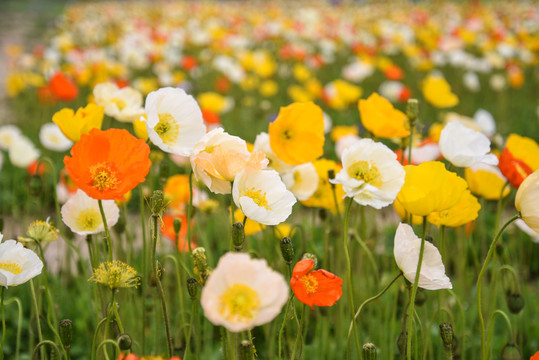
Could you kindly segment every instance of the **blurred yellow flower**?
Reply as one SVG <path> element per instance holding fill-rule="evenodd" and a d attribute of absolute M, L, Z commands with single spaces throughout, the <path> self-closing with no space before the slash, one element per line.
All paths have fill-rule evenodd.
<path fill-rule="evenodd" d="M 133 126 L 133 129 L 136 136 L 141 139 L 146 140 L 148 139 L 148 135 L 146 127 L 146 122 L 142 120 L 136 120 L 132 122 Z"/>
<path fill-rule="evenodd" d="M 276 236 L 280 239 L 286 237 L 292 238 L 294 236 L 295 232 L 295 228 L 292 224 L 284 222 L 274 227 L 274 232 Z"/>
<path fill-rule="evenodd" d="M 246 236 L 252 235 L 257 233 L 265 229 L 266 225 L 257 222 L 248 218 L 247 219 L 244 228 L 244 232 Z M 240 209 L 236 209 L 234 213 L 234 221 L 237 222 L 243 222 L 245 217 L 243 213 Z"/>
<path fill-rule="evenodd" d="M 420 216 L 427 216 L 434 212 L 438 212 L 446 210 L 456 205 L 460 200 L 467 188 L 467 184 L 465 180 L 459 177 L 454 173 L 446 170 L 443 163 L 435 161 L 425 162 L 417 166 L 411 165 L 405 166 L 406 175 L 404 184 L 397 198 L 408 213 Z"/>
<path fill-rule="evenodd" d="M 303 82 L 311 78 L 312 74 L 310 70 L 304 64 L 300 63 L 295 63 L 297 64 L 294 64 L 292 72 L 295 79 L 301 82 Z"/>
<path fill-rule="evenodd" d="M 324 94 L 328 104 L 332 108 L 338 110 L 344 110 L 349 106 L 354 103 L 361 97 L 362 93 L 362 89 L 355 85 L 345 81 L 341 79 L 337 79 L 326 85 L 324 89 Z"/>
<path fill-rule="evenodd" d="M 472 193 L 478 196 L 480 196 L 488 200 L 496 200 L 500 198 L 501 192 L 507 180 L 502 174 L 497 166 L 479 164 L 465 169 L 465 178 Z M 510 191 L 510 187 L 506 187 L 503 194 L 503 197 L 507 196 Z"/>
<path fill-rule="evenodd" d="M 262 96 L 267 97 L 271 97 L 275 95 L 278 91 L 279 88 L 277 83 L 275 81 L 271 80 L 266 80 L 261 83 L 261 84 L 259 88 L 259 91 Z"/>
<path fill-rule="evenodd" d="M 82 134 L 86 134 L 93 128 L 101 129 L 104 113 L 104 107 L 92 103 L 83 108 L 79 108 L 76 113 L 71 109 L 65 108 L 57 112 L 53 115 L 52 121 L 57 124 L 60 129 L 65 136 L 72 141 L 75 142 L 79 141 Z"/>
<path fill-rule="evenodd" d="M 337 125 L 332 128 L 330 135 L 332 141 L 335 142 L 342 137 L 349 135 L 356 135 L 356 137 L 359 133 L 359 130 L 357 126 L 353 126 Z"/>
<path fill-rule="evenodd" d="M 375 92 L 371 94 L 367 100 L 359 100 L 358 108 L 361 116 L 361 120 L 365 128 L 375 136 L 383 138 L 400 138 L 409 136 L 410 132 L 407 117 L 403 112 L 396 110 L 388 100 L 382 97 Z"/>
<path fill-rule="evenodd" d="M 231 109 L 232 106 L 231 99 L 223 96 L 215 92 L 205 92 L 198 95 L 197 101 L 201 109 L 209 110 L 218 114 L 221 114 Z"/>
<path fill-rule="evenodd" d="M 293 84 L 288 87 L 287 92 L 287 93 L 291 100 L 295 102 L 306 102 L 314 100 L 315 96 L 301 86 L 296 84 Z"/>
<path fill-rule="evenodd" d="M 459 103 L 459 99 L 455 94 L 451 92 L 451 87 L 444 78 L 440 76 L 429 75 L 423 80 L 422 87 L 422 91 L 425 98 L 428 102 L 436 107 L 441 108 L 447 108 L 455 106 Z"/>
<path fill-rule="evenodd" d="M 445 225 L 443 226 L 456 227 L 461 226 L 473 221 L 478 217 L 478 213 L 481 207 L 477 199 L 473 196 L 469 190 L 465 190 L 459 202 L 454 206 L 446 210 L 431 213 L 427 219 L 430 223 L 439 226 Z"/>
<path fill-rule="evenodd" d="M 323 148 L 325 139 L 324 134 L 324 129 L 323 112 L 318 106 L 311 102 L 304 103 L 294 103 L 286 107 L 281 108 L 278 116 L 269 126 L 269 130 L 270 144 L 272 149 L 279 158 L 288 164 L 297 165 L 313 161 L 323 154 Z"/>
<path fill-rule="evenodd" d="M 310 198 L 304 201 L 301 201 L 302 204 L 309 207 L 320 207 L 335 212 L 337 210 L 334 197 L 333 195 L 332 186 L 335 186 L 336 197 L 339 207 L 343 202 L 343 197 L 345 193 L 341 184 L 332 185 L 329 182 L 328 170 L 333 170 L 336 175 L 343 168 L 338 163 L 332 160 L 324 159 L 320 159 L 313 162 L 319 177 L 319 183 L 317 189 Z"/>

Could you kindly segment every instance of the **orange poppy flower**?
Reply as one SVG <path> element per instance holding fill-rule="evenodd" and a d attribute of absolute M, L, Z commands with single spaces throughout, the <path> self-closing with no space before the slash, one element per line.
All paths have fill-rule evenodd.
<path fill-rule="evenodd" d="M 507 147 L 505 147 L 500 157 L 499 162 L 499 167 L 502 173 L 508 180 L 513 187 L 518 188 L 525 178 L 533 172 L 533 170 L 526 163 L 521 160 L 514 157 Z"/>
<path fill-rule="evenodd" d="M 81 140 L 74 145 L 71 150 L 71 157 L 65 156 L 64 161 L 65 167 L 75 184 L 89 196 L 95 199 L 112 199 L 123 200 L 123 195 L 145 180 L 151 166 L 151 162 L 149 158 L 150 148 L 142 139 L 138 139 L 125 130 L 111 129 L 104 131 L 93 129 L 87 134 L 81 135 Z"/>
<path fill-rule="evenodd" d="M 181 220 L 181 224 L 177 246 L 178 250 L 181 252 L 189 252 L 188 243 L 186 238 L 187 234 L 187 217 L 183 215 L 178 216 L 166 215 L 161 219 L 163 220 L 161 229 L 161 233 L 168 239 L 173 242 L 175 241 L 174 220 L 175 218 L 179 218 Z M 193 240 L 192 244 L 192 248 L 196 248 L 197 246 Z M 193 227 L 193 220 L 191 220 L 191 227 Z"/>
<path fill-rule="evenodd" d="M 313 308 L 313 305 L 320 306 L 331 306 L 335 304 L 342 295 L 342 288 L 343 280 L 337 276 L 323 269 L 311 271 L 315 262 L 311 259 L 304 259 L 295 264 L 290 282 L 291 287 L 297 299 L 301 302 Z"/>
<path fill-rule="evenodd" d="M 535 354 L 530 357 L 530 360 L 539 360 L 539 352 L 538 350 Z"/>
<path fill-rule="evenodd" d="M 48 86 L 53 96 L 57 99 L 63 101 L 71 101 L 77 98 L 78 94 L 78 89 L 74 82 L 67 78 L 62 72 L 58 72 L 52 76 L 49 82 Z"/>

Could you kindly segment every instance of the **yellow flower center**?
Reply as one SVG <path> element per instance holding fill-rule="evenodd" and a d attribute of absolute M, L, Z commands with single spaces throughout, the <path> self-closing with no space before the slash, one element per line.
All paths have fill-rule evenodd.
<path fill-rule="evenodd" d="M 348 168 L 348 172 L 349 176 L 358 180 L 361 180 L 373 186 L 378 187 L 382 185 L 381 175 L 377 167 L 370 161 L 360 160 L 352 165 Z"/>
<path fill-rule="evenodd" d="M 169 145 L 175 142 L 179 134 L 179 124 L 174 121 L 174 117 L 168 113 L 159 113 L 159 120 L 158 124 L 153 128 L 165 144 Z"/>
<path fill-rule="evenodd" d="M 220 303 L 219 312 L 229 321 L 245 322 L 253 319 L 256 315 L 260 304 L 260 300 L 257 293 L 251 287 L 241 284 L 234 284 L 227 289 L 220 297 Z"/>
<path fill-rule="evenodd" d="M 266 198 L 266 192 L 262 193 L 262 190 L 258 189 L 256 189 L 253 187 L 254 188 L 250 188 L 243 192 L 242 196 L 246 196 L 251 198 L 258 206 L 266 208 L 267 210 L 271 210 L 271 209 Z"/>
<path fill-rule="evenodd" d="M 210 153 L 214 153 L 213 152 L 218 145 L 214 145 L 212 146 L 207 146 L 204 151 L 207 153 L 212 154 Z"/>
<path fill-rule="evenodd" d="M 114 98 L 110 100 L 113 103 L 117 106 L 120 111 L 124 109 L 127 105 L 125 101 L 122 99 L 118 98 Z"/>
<path fill-rule="evenodd" d="M 302 177 L 300 172 L 299 171 L 295 171 L 293 175 L 294 183 L 296 184 L 301 182 L 302 181 Z"/>
<path fill-rule="evenodd" d="M 285 142 L 291 140 L 293 136 L 293 132 L 291 130 L 287 129 L 283 131 L 282 131 L 280 135 L 280 139 Z"/>
<path fill-rule="evenodd" d="M 98 164 L 90 167 L 90 176 L 92 181 L 91 186 L 95 187 L 101 191 L 106 190 L 111 190 L 116 188 L 119 182 L 115 172 L 108 163 L 99 163 Z"/>
<path fill-rule="evenodd" d="M 305 287 L 308 294 L 317 292 L 318 286 L 318 282 L 315 278 L 315 277 L 310 274 L 305 276 L 304 276 L 300 279 L 303 284 Z"/>
<path fill-rule="evenodd" d="M 94 231 L 97 227 L 101 225 L 101 218 L 99 213 L 95 209 L 89 208 L 80 212 L 76 220 L 77 226 L 84 231 Z"/>
<path fill-rule="evenodd" d="M 0 269 L 10 272 L 16 275 L 21 273 L 23 271 L 22 270 L 19 264 L 9 261 L 5 262 L 0 262 Z"/>

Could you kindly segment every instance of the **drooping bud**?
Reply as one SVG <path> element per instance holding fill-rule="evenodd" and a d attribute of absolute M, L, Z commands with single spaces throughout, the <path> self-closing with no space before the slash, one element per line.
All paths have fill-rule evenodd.
<path fill-rule="evenodd" d="M 123 334 L 122 334 L 117 338 L 117 342 L 119 347 L 122 351 L 131 349 L 132 345 L 132 340 L 131 336 L 125 333 Z"/>
<path fill-rule="evenodd" d="M 188 292 L 191 298 L 191 300 L 196 300 L 198 296 L 199 289 L 199 285 L 197 280 L 194 278 L 188 278 L 187 281 L 187 286 Z"/>
<path fill-rule="evenodd" d="M 415 300 L 415 305 L 419 307 L 420 307 L 425 304 L 425 303 L 427 299 L 427 292 L 423 289 L 418 287 Z"/>
<path fill-rule="evenodd" d="M 362 351 L 364 360 L 375 360 L 376 358 L 376 348 L 374 344 L 370 343 L 367 343 L 363 345 L 363 349 Z"/>
<path fill-rule="evenodd" d="M 516 314 L 520 313 L 524 307 L 525 303 L 524 299 L 521 294 L 517 293 L 508 293 L 506 297 L 507 305 L 511 313 Z"/>
<path fill-rule="evenodd" d="M 166 203 L 163 191 L 159 190 L 155 190 L 152 195 L 150 199 L 150 207 L 152 214 L 152 216 L 160 216 L 165 210 L 167 204 Z"/>
<path fill-rule="evenodd" d="M 410 124 L 412 127 L 415 123 L 417 119 L 419 110 L 418 101 L 418 100 L 413 98 L 408 100 L 406 110 L 406 114 L 410 122 Z"/>
<path fill-rule="evenodd" d="M 294 247 L 291 238 L 287 237 L 283 237 L 285 238 L 282 238 L 280 243 L 281 253 L 283 258 L 288 265 L 289 265 L 293 262 L 294 258 Z"/>
<path fill-rule="evenodd" d="M 239 345 L 239 349 L 240 357 L 241 360 L 252 360 L 253 358 L 253 347 L 252 343 L 248 340 L 242 340 Z"/>
<path fill-rule="evenodd" d="M 520 360 L 522 359 L 520 351 L 517 345 L 507 343 L 502 350 L 502 357 L 501 355 L 502 360 Z"/>
<path fill-rule="evenodd" d="M 206 280 L 210 273 L 208 267 L 207 258 L 205 253 L 205 249 L 202 247 L 198 247 L 193 249 L 192 253 L 193 263 L 193 270 L 194 274 L 198 277 L 198 282 L 203 286 Z"/>
<path fill-rule="evenodd" d="M 73 329 L 72 322 L 70 319 L 64 319 L 59 322 L 59 332 L 60 338 L 65 349 L 69 349 L 71 346 Z"/>
<path fill-rule="evenodd" d="M 454 333 L 453 331 L 452 324 L 448 322 L 445 322 L 440 324 L 440 334 L 445 348 L 452 348 L 453 344 Z"/>
<path fill-rule="evenodd" d="M 244 227 L 243 223 L 239 222 L 237 222 L 232 225 L 232 237 L 234 246 L 236 251 L 241 251 L 243 247 L 243 245 L 245 238 Z"/>
<path fill-rule="evenodd" d="M 313 269 L 316 269 L 318 264 L 317 256 L 311 253 L 305 253 L 302 258 L 302 260 L 305 259 L 312 259 L 313 261 Z"/>
<path fill-rule="evenodd" d="M 40 195 L 43 189 L 43 183 L 41 177 L 38 175 L 34 175 L 30 178 L 29 185 L 29 191 L 30 195 L 35 196 L 37 196 L 36 197 Z"/>

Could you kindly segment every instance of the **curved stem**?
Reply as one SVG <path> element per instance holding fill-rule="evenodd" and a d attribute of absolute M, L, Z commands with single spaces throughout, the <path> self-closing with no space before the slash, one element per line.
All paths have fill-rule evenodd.
<path fill-rule="evenodd" d="M 353 198 L 350 198 L 346 208 L 345 214 L 343 220 L 343 246 L 345 254 L 347 271 L 347 279 L 349 298 L 349 303 L 351 314 L 352 320 L 354 317 L 354 296 L 352 278 L 351 260 L 348 248 L 348 227 L 350 211 L 353 203 Z M 353 331 L 355 340 L 356 348 L 358 355 L 361 354 L 361 348 L 359 342 L 355 321 L 353 321 Z"/>
<path fill-rule="evenodd" d="M 303 304 L 302 309 L 302 316 L 299 330 L 296 339 L 292 354 L 291 359 L 295 359 L 295 355 L 300 341 L 303 342 L 303 331 L 305 320 L 306 315 L 305 312 L 306 306 L 307 305 Z"/>
<path fill-rule="evenodd" d="M 107 317 L 105 318 L 104 318 L 98 323 L 94 332 L 94 333 L 91 350 L 91 360 L 95 360 L 96 356 L 96 348 L 95 346 L 100 327 L 108 320 L 108 317 Z"/>
<path fill-rule="evenodd" d="M 362 248 L 365 251 L 373 269 L 375 274 L 375 280 L 377 284 L 381 281 L 380 280 L 379 270 L 373 255 L 371 251 L 368 247 L 367 245 L 361 238 L 358 234 L 356 230 L 355 229 L 352 233 L 355 239 Z"/>
<path fill-rule="evenodd" d="M 284 314 L 282 323 L 279 331 L 278 340 L 278 356 L 279 360 L 281 360 L 282 339 L 282 337 L 284 330 L 289 309 L 290 306 L 293 298 L 293 295 L 291 295 L 286 305 L 285 312 Z"/>
<path fill-rule="evenodd" d="M 412 322 L 414 314 L 415 309 L 415 297 L 416 297 L 419 279 L 422 265 L 424 252 L 427 220 L 427 216 L 423 216 L 423 226 L 420 249 L 419 256 L 415 278 L 413 283 L 411 296 L 410 300 L 409 311 L 407 322 L 407 344 L 406 349 L 407 359 L 411 360 L 411 351 L 412 329 Z"/>
<path fill-rule="evenodd" d="M 22 304 L 19 298 L 15 297 L 8 299 L 5 303 L 5 305 L 9 305 L 10 303 L 14 302 L 17 304 L 18 310 L 18 320 L 17 327 L 16 344 L 15 359 L 19 359 L 20 342 L 22 327 L 21 328 L 23 317 L 23 315 Z"/>
<path fill-rule="evenodd" d="M 42 336 L 41 326 L 40 319 L 40 314 L 36 296 L 35 287 L 33 281 L 33 279 L 30 279 L 30 284 L 32 301 L 34 308 L 36 319 L 36 324 L 38 336 L 38 339 L 40 343 L 43 341 Z M 45 356 L 44 350 L 41 350 L 40 355 L 41 353 L 41 358 L 42 360 L 46 357 Z"/>
<path fill-rule="evenodd" d="M 98 353 L 101 348 L 102 347 L 107 344 L 111 344 L 115 346 L 118 352 L 121 353 L 121 350 L 117 342 L 111 339 L 105 339 L 99 344 L 97 348 L 97 351 Z"/>
<path fill-rule="evenodd" d="M 99 199 L 98 202 L 99 207 L 104 227 L 108 251 L 108 261 L 112 262 L 113 260 L 111 242 L 109 230 L 108 226 L 101 199 Z"/>
<path fill-rule="evenodd" d="M 503 232 L 507 227 L 510 224 L 517 219 L 521 217 L 519 213 L 508 220 L 500 229 L 492 241 L 490 246 L 486 257 L 479 274 L 477 282 L 477 301 L 478 315 L 480 323 L 481 341 L 481 359 L 486 360 L 486 356 L 487 352 L 485 341 L 485 327 L 484 320 L 482 312 L 482 303 L 481 299 L 482 281 L 491 258 L 493 254 L 498 240 Z"/>
<path fill-rule="evenodd" d="M 186 349 L 184 355 L 183 360 L 186 360 L 189 352 L 191 336 L 192 334 L 192 329 L 194 324 L 194 320 L 196 312 L 196 303 L 193 299 L 191 307 L 191 317 L 189 326 L 189 330 L 186 343 Z"/>
<path fill-rule="evenodd" d="M 498 309 L 494 311 L 489 319 L 488 339 L 487 343 L 487 347 L 489 348 L 491 343 L 493 332 L 494 322 L 496 315 L 499 315 L 503 317 L 509 330 L 510 340 L 510 342 L 514 343 L 515 341 L 514 335 L 511 323 L 509 318 L 507 314 L 501 310 L 499 309 Z"/>
<path fill-rule="evenodd" d="M 58 345 L 53 342 L 54 341 L 48 340 L 42 340 L 37 344 L 32 353 L 32 359 L 35 359 L 37 350 L 44 346 L 45 345 L 49 345 L 56 350 L 57 356 L 61 356 L 61 352 L 59 349 Z M 41 353 L 43 353 L 43 350 L 41 350 Z"/>

